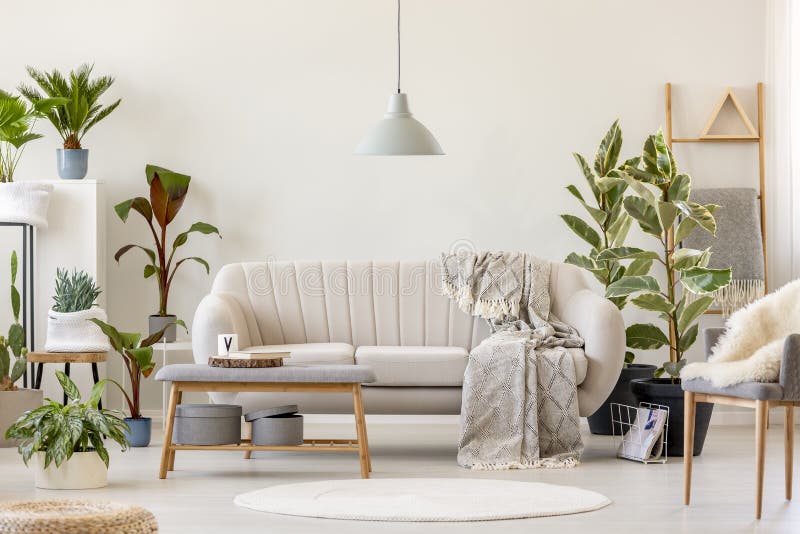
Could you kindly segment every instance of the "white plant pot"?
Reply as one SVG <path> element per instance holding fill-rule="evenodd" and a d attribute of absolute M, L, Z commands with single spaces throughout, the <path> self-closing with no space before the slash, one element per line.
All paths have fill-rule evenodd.
<path fill-rule="evenodd" d="M 15 391 L 0 391 L 0 447 L 13 447 L 17 446 L 17 440 L 5 440 L 5 434 L 8 428 L 26 411 L 32 410 L 41 406 L 43 399 L 43 392 L 40 390 L 28 389 L 19 389 Z"/>
<path fill-rule="evenodd" d="M 31 182 L 11 182 L 9 183 L 0 183 L 0 221 L 31 224 L 39 228 L 47 228 L 47 214 L 51 192 L 54 187 L 50 184 Z"/>
<path fill-rule="evenodd" d="M 108 485 L 107 476 L 107 468 L 100 456 L 94 451 L 88 452 L 76 452 L 58 468 L 53 461 L 45 470 L 44 466 L 45 452 L 39 452 L 35 454 L 35 459 L 31 464 L 34 470 L 35 480 L 35 487 L 42 489 L 88 489 L 104 487 Z"/>
<path fill-rule="evenodd" d="M 107 314 L 102 308 L 94 307 L 88 310 L 66 313 L 56 312 L 51 309 L 48 313 L 48 320 L 45 350 L 49 352 L 109 352 L 111 348 L 107 337 L 98 326 L 89 320 L 94 318 L 107 322 Z"/>

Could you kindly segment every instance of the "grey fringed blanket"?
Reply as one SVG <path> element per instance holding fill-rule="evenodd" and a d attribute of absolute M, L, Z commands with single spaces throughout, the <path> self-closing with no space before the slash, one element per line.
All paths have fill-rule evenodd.
<path fill-rule="evenodd" d="M 463 311 L 489 320 L 494 333 L 470 353 L 463 385 L 458 464 L 473 469 L 498 469 L 552 467 L 570 467 L 578 465 L 583 448 L 579 427 L 576 375 L 573 361 L 566 348 L 583 346 L 583 341 L 575 330 L 550 315 L 549 283 L 551 263 L 514 252 L 481 253 L 461 252 L 442 256 L 444 289 Z"/>
<path fill-rule="evenodd" d="M 722 312 L 727 315 L 765 295 L 764 262 L 759 204 L 756 190 L 748 188 L 718 188 L 716 189 L 696 189 L 692 191 L 693 201 L 703 204 L 715 204 L 720 206 L 714 214 L 717 224 L 716 237 L 701 231 L 693 232 L 683 243 L 686 247 L 702 250 L 712 246 L 712 252 L 709 267 L 716 268 L 732 268 L 732 280 L 730 284 L 714 293 L 715 304 L 722 308 Z"/>

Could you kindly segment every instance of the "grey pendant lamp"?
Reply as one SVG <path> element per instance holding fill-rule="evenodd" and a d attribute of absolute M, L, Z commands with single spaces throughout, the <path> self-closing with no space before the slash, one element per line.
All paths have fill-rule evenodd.
<path fill-rule="evenodd" d="M 414 118 L 409 108 L 407 95 L 400 90 L 400 0 L 397 0 L 397 92 L 390 95 L 387 111 L 384 116 L 366 135 L 360 142 L 355 151 L 355 155 L 382 155 L 395 156 L 418 155 L 440 155 L 444 154 L 439 144 L 430 131 L 421 123 Z"/>

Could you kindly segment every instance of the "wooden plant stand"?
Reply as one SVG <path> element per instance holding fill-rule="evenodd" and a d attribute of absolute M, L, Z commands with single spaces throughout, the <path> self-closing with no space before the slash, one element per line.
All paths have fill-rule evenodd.
<path fill-rule="evenodd" d="M 252 451 L 308 451 L 331 452 L 357 452 L 360 460 L 361 477 L 367 479 L 372 469 L 369 451 L 361 388 L 361 383 L 319 382 L 225 382 L 173 381 L 171 386 L 160 468 L 159 479 L 165 479 L 168 471 L 173 471 L 176 450 L 203 450 L 240 451 L 244 453 L 244 458 L 249 459 Z M 181 401 L 183 392 L 293 392 L 316 393 L 348 393 L 352 395 L 354 411 L 357 439 L 305 439 L 302 445 L 282 446 L 264 446 L 252 445 L 249 439 L 243 439 L 239 445 L 185 445 L 172 443 L 173 428 L 176 408 Z"/>
<path fill-rule="evenodd" d="M 39 364 L 36 372 L 32 373 L 31 380 L 34 389 L 41 389 L 41 384 L 43 372 L 43 366 L 45 363 L 64 364 L 64 372 L 69 378 L 71 364 L 75 363 L 80 364 L 91 364 L 92 368 L 93 380 L 95 384 L 99 382 L 99 373 L 97 364 L 107 360 L 107 354 L 103 352 L 66 353 L 50 352 L 29 352 L 27 356 L 27 360 L 31 365 L 31 370 L 33 370 L 33 364 Z M 63 400 L 63 404 L 67 404 L 68 399 L 66 393 L 64 393 Z M 98 408 L 102 409 L 102 401 L 99 401 Z"/>

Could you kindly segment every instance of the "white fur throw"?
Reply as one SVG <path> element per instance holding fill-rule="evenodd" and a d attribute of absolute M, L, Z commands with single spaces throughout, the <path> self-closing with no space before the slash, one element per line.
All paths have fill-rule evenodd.
<path fill-rule="evenodd" d="M 772 293 L 733 313 L 725 323 L 725 332 L 713 348 L 708 362 L 688 364 L 681 372 L 681 378 L 686 379 L 702 378 L 711 381 L 715 387 L 725 387 L 745 382 L 777 382 L 779 377 L 783 345 L 787 336 L 794 333 L 800 333 L 800 279 L 789 283 Z"/>

